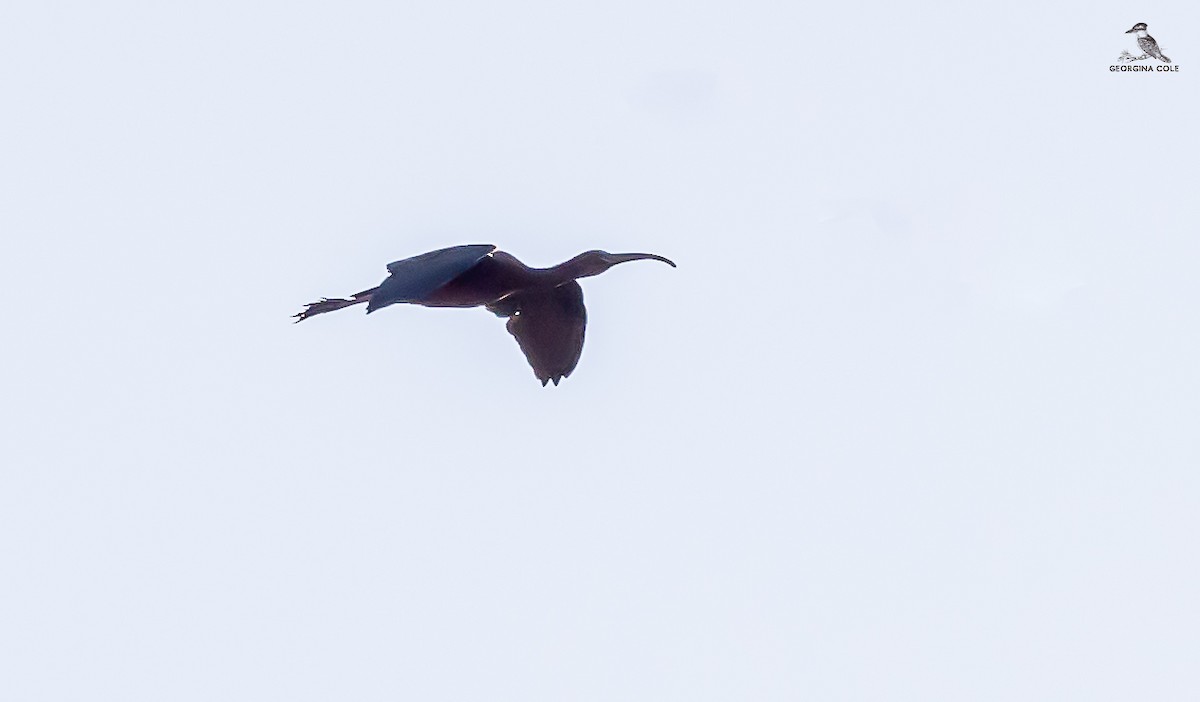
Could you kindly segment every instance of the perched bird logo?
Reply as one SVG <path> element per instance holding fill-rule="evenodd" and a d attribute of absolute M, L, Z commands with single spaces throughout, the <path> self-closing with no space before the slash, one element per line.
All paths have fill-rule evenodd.
<path fill-rule="evenodd" d="M 1130 29 L 1125 34 L 1137 34 L 1137 45 L 1143 53 L 1139 56 L 1134 56 L 1127 51 L 1122 51 L 1121 60 L 1130 62 L 1153 58 L 1168 64 L 1172 63 L 1170 58 L 1163 54 L 1157 42 L 1148 32 L 1146 23 L 1137 23 Z"/>

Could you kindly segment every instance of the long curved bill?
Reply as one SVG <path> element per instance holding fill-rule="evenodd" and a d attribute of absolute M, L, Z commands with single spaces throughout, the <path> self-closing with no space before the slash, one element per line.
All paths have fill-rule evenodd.
<path fill-rule="evenodd" d="M 619 254 L 610 254 L 614 265 L 625 262 L 637 260 L 656 260 L 667 264 L 673 267 L 677 267 L 674 262 L 664 257 L 655 254 L 639 253 L 621 253 Z"/>

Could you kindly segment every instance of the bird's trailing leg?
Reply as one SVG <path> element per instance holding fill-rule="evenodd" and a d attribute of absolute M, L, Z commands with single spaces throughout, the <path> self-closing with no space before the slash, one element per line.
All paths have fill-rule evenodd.
<path fill-rule="evenodd" d="M 376 292 L 379 288 L 373 288 L 356 294 L 349 299 L 335 298 L 323 298 L 317 302 L 307 304 L 304 310 L 294 315 L 297 323 L 316 315 L 337 310 L 354 305 L 366 303 L 370 301 L 372 294 Z"/>

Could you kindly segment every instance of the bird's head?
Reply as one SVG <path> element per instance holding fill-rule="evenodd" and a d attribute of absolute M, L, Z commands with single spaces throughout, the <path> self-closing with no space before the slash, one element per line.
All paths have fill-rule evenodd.
<path fill-rule="evenodd" d="M 1136 23 L 1131 29 L 1126 31 L 1125 33 L 1133 33 L 1141 31 L 1147 31 L 1148 28 L 1146 23 Z"/>
<path fill-rule="evenodd" d="M 653 254 L 641 253 L 611 253 L 599 250 L 592 250 L 581 254 L 568 261 L 567 266 L 574 279 L 598 275 L 618 264 L 630 261 L 641 260 L 654 260 L 662 262 L 673 267 L 677 266 L 672 261 L 664 257 Z"/>

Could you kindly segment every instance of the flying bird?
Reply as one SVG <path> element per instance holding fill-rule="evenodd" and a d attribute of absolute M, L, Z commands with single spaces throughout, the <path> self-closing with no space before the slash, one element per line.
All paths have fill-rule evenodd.
<path fill-rule="evenodd" d="M 654 254 L 636 253 L 614 254 L 598 250 L 585 252 L 563 263 L 547 268 L 530 268 L 508 253 L 496 250 L 496 246 L 479 244 L 446 248 L 387 264 L 389 276 L 378 286 L 355 294 L 349 298 L 326 298 L 311 304 L 294 316 L 297 323 L 316 315 L 364 303 L 368 314 L 391 304 L 408 303 L 432 307 L 485 307 L 499 317 L 507 318 L 507 330 L 514 336 L 542 386 L 552 381 L 556 385 L 575 369 L 582 351 L 586 322 L 582 290 L 576 279 L 599 275 L 618 263 L 639 260 L 657 260 L 676 267 L 669 259 Z"/>

